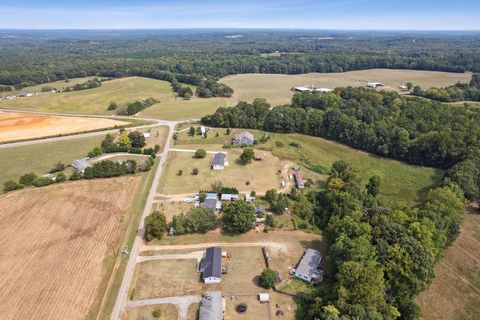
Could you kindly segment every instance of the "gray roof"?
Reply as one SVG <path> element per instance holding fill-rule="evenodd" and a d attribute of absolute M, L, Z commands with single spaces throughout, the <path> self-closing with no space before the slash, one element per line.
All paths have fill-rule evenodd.
<path fill-rule="evenodd" d="M 202 205 L 201 206 L 213 209 L 214 210 L 216 209 L 217 203 L 217 199 L 206 199 Z"/>
<path fill-rule="evenodd" d="M 82 159 L 78 159 L 73 161 L 72 163 L 72 167 L 79 171 L 83 173 L 84 172 L 86 168 L 91 166 L 89 162 L 88 163 L 88 158 L 84 158 Z"/>
<path fill-rule="evenodd" d="M 247 131 L 244 131 L 236 135 L 234 140 L 233 143 L 238 145 L 245 144 L 253 144 L 253 143 L 255 139 L 254 135 Z"/>
<path fill-rule="evenodd" d="M 206 249 L 205 257 L 201 260 L 200 269 L 203 273 L 203 279 L 211 277 L 221 278 L 221 272 L 222 270 L 221 265 L 222 249 L 218 247 L 210 247 Z"/>
<path fill-rule="evenodd" d="M 236 200 L 238 200 L 239 196 L 238 194 L 222 194 L 221 196 L 221 200 L 231 201 Z"/>
<path fill-rule="evenodd" d="M 223 307 L 222 296 L 220 291 L 213 291 L 211 292 L 205 292 L 200 303 L 199 320 L 223 320 Z"/>
<path fill-rule="evenodd" d="M 212 166 L 214 166 L 218 165 L 223 166 L 225 165 L 225 161 L 226 155 L 224 153 L 218 152 L 220 153 L 215 153 L 212 160 Z"/>
<path fill-rule="evenodd" d="M 297 273 L 311 277 L 314 275 L 322 259 L 322 254 L 318 250 L 312 249 L 307 249 L 307 250 L 301 260 L 296 270 L 296 274 Z"/>

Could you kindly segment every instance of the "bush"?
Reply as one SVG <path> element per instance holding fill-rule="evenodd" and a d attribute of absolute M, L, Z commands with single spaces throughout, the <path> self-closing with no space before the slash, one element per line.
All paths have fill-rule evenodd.
<path fill-rule="evenodd" d="M 131 146 L 135 148 L 142 148 L 146 145 L 145 141 L 145 137 L 143 133 L 138 131 L 133 131 L 128 134 L 128 138 L 129 137 L 131 142 Z"/>
<path fill-rule="evenodd" d="M 161 315 L 161 310 L 159 308 L 155 308 L 152 312 L 152 316 L 155 318 L 159 318 Z"/>
<path fill-rule="evenodd" d="M 74 171 L 70 177 L 69 176 L 69 180 L 74 181 L 82 179 L 83 177 L 82 173 L 78 172 L 79 171 Z"/>
<path fill-rule="evenodd" d="M 4 183 L 4 189 L 3 187 L 4 192 L 8 192 L 21 189 L 25 187 L 24 186 L 23 184 L 20 184 L 13 180 L 9 180 Z"/>
<path fill-rule="evenodd" d="M 59 172 L 64 170 L 66 166 L 64 163 L 60 162 L 59 162 L 57 163 L 56 163 L 52 169 L 51 169 L 49 173 L 54 173 Z"/>
<path fill-rule="evenodd" d="M 145 235 L 144 233 L 145 240 L 150 241 L 154 239 L 162 239 L 166 231 L 167 226 L 166 219 L 165 215 L 159 211 L 155 211 L 145 218 Z"/>
<path fill-rule="evenodd" d="M 22 176 L 21 176 L 19 180 L 19 184 L 26 186 L 30 186 L 34 183 L 33 182 L 37 177 L 37 175 L 35 173 L 31 172 L 32 173 L 25 174 Z"/>
<path fill-rule="evenodd" d="M 56 175 L 55 183 L 60 183 L 66 181 L 66 175 L 64 173 L 60 173 Z"/>
<path fill-rule="evenodd" d="M 193 168 L 192 173 L 192 175 L 198 175 L 199 173 L 199 169 L 197 168 Z"/>
<path fill-rule="evenodd" d="M 55 181 L 49 178 L 45 177 L 37 177 L 32 181 L 32 185 L 36 187 L 41 187 L 50 185 L 54 183 Z"/>
<path fill-rule="evenodd" d="M 302 146 L 297 142 L 291 142 L 289 145 L 296 148 L 300 148 Z"/>
<path fill-rule="evenodd" d="M 181 168 L 179 171 L 178 169 L 177 175 L 180 176 L 183 174 L 183 170 Z"/>
<path fill-rule="evenodd" d="M 114 110 L 118 108 L 118 106 L 116 102 L 110 102 L 109 107 L 108 105 L 108 110 Z"/>
<path fill-rule="evenodd" d="M 200 149 L 196 150 L 194 157 L 198 159 L 202 159 L 206 157 L 207 153 L 204 149 Z"/>
<path fill-rule="evenodd" d="M 262 272 L 260 276 L 260 284 L 263 288 L 268 289 L 272 288 L 275 284 L 276 278 L 275 272 L 271 269 L 269 268 L 265 268 Z"/>
<path fill-rule="evenodd" d="M 284 143 L 280 141 L 275 141 L 275 143 L 276 147 L 280 147 L 278 148 L 284 147 Z"/>
<path fill-rule="evenodd" d="M 275 227 L 275 220 L 273 214 L 268 214 L 266 217 L 266 222 L 265 222 L 268 227 L 273 228 Z"/>
<path fill-rule="evenodd" d="M 248 163 L 250 163 L 253 159 L 255 155 L 253 149 L 249 148 L 245 148 L 240 156 L 240 161 L 245 164 Z"/>

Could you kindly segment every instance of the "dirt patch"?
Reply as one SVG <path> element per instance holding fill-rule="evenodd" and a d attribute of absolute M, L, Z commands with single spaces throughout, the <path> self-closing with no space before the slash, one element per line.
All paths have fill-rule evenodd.
<path fill-rule="evenodd" d="M 85 319 L 98 296 L 103 294 L 100 290 L 102 281 L 107 276 L 104 263 L 106 257 L 118 255 L 116 245 L 120 231 L 120 226 L 129 207 L 136 189 L 140 181 L 140 177 L 124 177 L 115 179 L 71 182 L 38 189 L 30 189 L 10 193 L 0 198 L 0 231 L 0 245 L 2 249 L 0 263 L 0 300 L 2 304 L 0 311 L 0 319 Z"/>
<path fill-rule="evenodd" d="M 35 114 L 15 113 L 0 113 L 0 142 L 12 141 L 46 137 L 89 131 L 105 128 L 111 128 L 117 126 L 122 126 L 128 124 L 128 122 L 109 119 L 95 118 L 69 117 L 55 116 Z"/>

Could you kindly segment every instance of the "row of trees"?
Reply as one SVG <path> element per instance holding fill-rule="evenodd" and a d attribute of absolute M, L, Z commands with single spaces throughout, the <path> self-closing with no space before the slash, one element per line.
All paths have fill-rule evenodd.
<path fill-rule="evenodd" d="M 319 193 L 316 199 L 316 207 L 312 222 L 324 229 L 329 243 L 334 267 L 334 277 L 335 281 L 329 290 L 321 290 L 304 299 L 304 318 L 313 319 L 339 319 L 343 318 L 370 319 L 416 319 L 419 314 L 419 309 L 414 300 L 414 296 L 426 288 L 434 276 L 434 265 L 443 251 L 456 237 L 464 214 L 465 199 L 458 185 L 446 181 L 443 185 L 431 190 L 425 202 L 419 208 L 395 210 L 384 206 L 373 197 L 379 182 L 377 178 L 372 178 L 366 187 L 359 186 L 357 173 L 346 163 L 342 161 L 333 164 L 332 171 L 327 183 L 327 189 Z"/>
<path fill-rule="evenodd" d="M 157 143 L 153 148 L 142 148 L 146 146 L 145 137 L 143 133 L 139 131 L 134 131 L 130 132 L 130 133 L 123 129 L 121 129 L 117 137 L 111 134 L 107 134 L 105 138 L 102 141 L 100 147 L 96 147 L 88 153 L 88 157 L 91 158 L 99 156 L 105 153 L 127 152 L 134 154 L 141 154 L 150 155 L 154 157 L 156 153 L 160 152 L 160 147 Z"/>
<path fill-rule="evenodd" d="M 248 128 L 287 133 L 296 132 L 323 137 L 342 142 L 353 147 L 363 149 L 380 155 L 410 162 L 414 164 L 427 165 L 447 168 L 466 158 L 474 146 L 478 146 L 480 142 L 480 110 L 463 107 L 452 108 L 451 106 L 419 98 L 404 98 L 393 92 L 377 92 L 368 88 L 337 88 L 334 93 L 308 93 L 296 94 L 292 100 L 292 105 L 273 108 L 264 100 L 255 100 L 252 104 L 241 102 L 234 108 L 219 108 L 213 115 L 202 118 L 202 122 L 210 126 Z"/>
<path fill-rule="evenodd" d="M 140 101 L 136 101 L 128 104 L 126 108 L 120 112 L 119 111 L 120 114 L 129 115 L 133 115 L 159 102 L 155 99 L 150 97 L 151 98 L 144 99 Z"/>
<path fill-rule="evenodd" d="M 72 86 L 67 86 L 64 91 L 67 92 L 83 90 L 96 88 L 101 86 L 102 85 L 102 81 L 98 78 L 94 77 L 96 78 L 94 78 L 83 83 L 79 83 Z M 49 91 L 51 90 L 46 90 Z"/>
<path fill-rule="evenodd" d="M 480 101 L 480 74 L 474 74 L 471 79 L 470 83 L 458 83 L 454 85 L 443 88 L 431 88 L 426 90 L 422 90 L 420 86 L 415 86 L 412 91 L 413 95 L 419 96 L 438 101 L 445 102 L 473 101 Z"/>

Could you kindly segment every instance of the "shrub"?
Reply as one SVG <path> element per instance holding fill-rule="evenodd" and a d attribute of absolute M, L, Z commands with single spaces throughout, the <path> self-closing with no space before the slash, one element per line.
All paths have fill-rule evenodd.
<path fill-rule="evenodd" d="M 109 107 L 108 105 L 108 110 L 114 110 L 118 108 L 118 106 L 116 102 L 110 102 Z"/>
<path fill-rule="evenodd" d="M 129 137 L 131 142 L 131 146 L 135 148 L 141 148 L 145 146 L 146 145 L 145 141 L 145 137 L 143 133 L 138 131 L 133 131 L 128 134 L 128 138 Z"/>
<path fill-rule="evenodd" d="M 262 272 L 260 276 L 260 284 L 263 288 L 268 289 L 272 288 L 275 284 L 276 278 L 275 272 L 271 269 L 269 268 L 265 268 Z"/>
<path fill-rule="evenodd" d="M 280 141 L 275 141 L 275 143 L 276 147 L 280 147 L 278 148 L 284 147 L 284 143 Z"/>
<path fill-rule="evenodd" d="M 60 183 L 66 181 L 66 175 L 64 173 L 60 173 L 56 175 L 55 183 L 56 181 L 56 183 Z"/>
<path fill-rule="evenodd" d="M 64 170 L 66 166 L 64 163 L 60 162 L 59 162 L 57 163 L 56 163 L 52 169 L 51 169 L 49 173 L 54 173 L 59 172 Z"/>
<path fill-rule="evenodd" d="M 180 176 L 183 174 L 183 170 L 181 168 L 179 171 L 178 169 L 177 175 Z"/>
<path fill-rule="evenodd" d="M 50 185 L 54 183 L 55 182 L 51 179 L 46 177 L 37 177 L 32 181 L 32 185 L 33 185 L 36 187 L 41 187 Z"/>
<path fill-rule="evenodd" d="M 192 173 L 192 175 L 198 175 L 199 173 L 199 169 L 197 168 L 193 168 Z"/>
<path fill-rule="evenodd" d="M 82 173 L 78 172 L 79 171 L 74 171 L 72 175 L 69 178 L 69 180 L 73 181 L 82 179 L 83 177 Z"/>
<path fill-rule="evenodd" d="M 152 316 L 155 318 L 159 318 L 161 315 L 161 310 L 159 308 L 155 308 L 152 312 Z"/>
<path fill-rule="evenodd" d="M 19 180 L 19 184 L 26 186 L 29 186 L 33 184 L 33 182 L 37 177 L 37 175 L 35 173 L 31 172 L 32 173 L 23 174 L 25 175 L 21 176 Z"/>
<path fill-rule="evenodd" d="M 9 180 L 4 183 L 4 189 L 3 187 L 4 192 L 8 192 L 21 189 L 25 187 L 24 186 L 23 184 L 20 184 L 13 180 Z"/>
<path fill-rule="evenodd" d="M 200 149 L 196 150 L 194 157 L 198 159 L 202 159 L 206 157 L 207 153 L 204 149 Z"/>
<path fill-rule="evenodd" d="M 240 159 L 242 163 L 247 164 L 245 163 L 250 163 L 253 159 L 255 155 L 253 149 L 249 148 L 245 148 L 240 156 Z"/>

